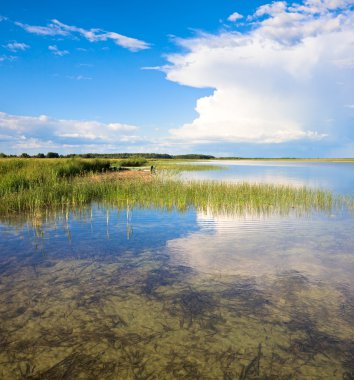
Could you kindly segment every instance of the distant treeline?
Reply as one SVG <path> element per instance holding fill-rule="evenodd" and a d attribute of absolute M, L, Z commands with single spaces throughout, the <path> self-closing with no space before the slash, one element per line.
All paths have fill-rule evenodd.
<path fill-rule="evenodd" d="M 54 152 L 48 152 L 47 154 L 41 153 L 36 154 L 31 156 L 31 155 L 27 153 L 23 153 L 18 155 L 8 155 L 4 153 L 0 153 L 0 158 L 17 158 L 15 157 L 22 158 L 56 158 L 67 157 L 63 155 L 59 155 L 58 153 Z"/>
<path fill-rule="evenodd" d="M 174 155 L 155 153 L 113 153 L 107 154 L 97 153 L 75 154 L 61 155 L 55 152 L 48 152 L 47 154 L 41 153 L 34 155 L 30 155 L 27 153 L 23 153 L 19 155 L 7 155 L 4 153 L 0 153 L 0 158 L 12 157 L 29 158 L 76 158 L 74 157 L 83 158 L 95 158 L 118 159 L 125 159 L 135 157 L 141 157 L 147 159 L 215 159 L 215 157 L 211 155 L 196 154 Z"/>

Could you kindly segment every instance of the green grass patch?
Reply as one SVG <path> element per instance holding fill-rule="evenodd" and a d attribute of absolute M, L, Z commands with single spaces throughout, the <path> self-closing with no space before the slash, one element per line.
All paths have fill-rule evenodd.
<path fill-rule="evenodd" d="M 121 180 L 104 176 L 98 180 L 93 180 L 92 175 L 108 170 L 110 162 L 106 160 L 83 160 L 79 159 L 37 160 L 5 159 L 0 161 L 0 215 L 11 215 L 23 213 L 35 213 L 51 209 L 72 209 L 86 205 L 92 202 L 106 202 L 122 207 L 131 206 L 186 210 L 192 207 L 199 210 L 210 211 L 217 213 L 241 213 L 246 211 L 267 212 L 288 212 L 294 209 L 299 210 L 330 210 L 335 202 L 330 192 L 286 186 L 242 183 L 233 183 L 209 181 L 184 181 L 176 179 L 172 176 L 159 175 L 146 178 L 133 178 Z"/>
<path fill-rule="evenodd" d="M 73 178 L 86 175 L 89 173 L 100 173 L 109 170 L 111 163 L 107 160 L 102 160 L 94 159 L 90 160 L 76 159 L 2 159 L 0 162 L 0 196 L 3 201 L 8 198 L 27 191 L 28 193 L 41 191 L 45 189 L 49 191 L 59 186 L 62 186 Z"/>
<path fill-rule="evenodd" d="M 207 211 L 218 214 L 238 214 L 246 211 L 259 213 L 280 212 L 288 212 L 294 210 L 302 211 L 319 210 L 328 211 L 334 206 L 334 200 L 330 192 L 285 186 L 242 183 L 232 183 L 209 181 L 186 181 L 178 180 L 168 177 L 159 177 L 148 183 L 143 183 L 135 180 L 131 181 L 122 181 L 118 184 L 114 184 L 112 188 L 106 193 L 103 199 L 119 206 L 129 205 L 147 207 L 155 207 L 165 209 L 171 209 L 186 210 L 192 207 L 202 211 Z"/>
<path fill-rule="evenodd" d="M 138 157 L 132 157 L 124 159 L 118 159 L 110 160 L 112 168 L 113 167 L 119 168 L 126 167 L 140 167 L 146 165 L 148 162 L 146 158 L 140 157 L 136 156 Z"/>
<path fill-rule="evenodd" d="M 195 163 L 195 161 L 192 161 L 194 163 L 187 163 L 191 161 L 186 160 L 175 161 L 167 160 L 159 160 L 157 161 L 150 161 L 152 166 L 153 164 L 159 172 L 160 171 L 180 172 L 187 171 L 199 171 L 222 170 L 227 170 L 227 168 L 221 165 L 201 164 Z"/>

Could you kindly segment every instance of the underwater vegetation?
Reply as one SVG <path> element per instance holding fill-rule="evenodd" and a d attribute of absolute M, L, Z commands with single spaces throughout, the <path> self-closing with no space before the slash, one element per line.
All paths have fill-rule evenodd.
<path fill-rule="evenodd" d="M 354 371 L 354 345 L 348 334 L 353 322 L 346 321 L 340 313 L 340 299 L 337 293 L 329 291 L 324 284 L 313 284 L 305 277 L 296 272 L 280 274 L 269 286 L 261 289 L 251 277 L 227 276 L 223 278 L 201 276 L 186 266 L 170 265 L 163 255 L 157 251 L 158 260 L 149 252 L 113 254 L 99 261 L 88 259 L 58 260 L 54 257 L 35 267 L 25 266 L 15 268 L 11 265 L 4 271 L 0 289 L 1 302 L 0 307 L 1 322 L 0 335 L 0 378 L 9 379 L 206 379 L 279 379 L 316 378 L 351 379 Z M 326 313 L 319 318 L 314 313 L 329 298 Z M 333 325 L 341 326 L 340 330 L 333 329 Z M 282 295 L 287 295 L 285 304 Z"/>

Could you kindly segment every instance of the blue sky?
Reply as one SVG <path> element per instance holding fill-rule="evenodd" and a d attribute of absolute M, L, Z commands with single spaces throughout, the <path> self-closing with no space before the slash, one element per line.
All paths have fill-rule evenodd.
<path fill-rule="evenodd" d="M 196 152 L 227 156 L 354 156 L 353 128 L 354 114 L 354 16 L 352 0 L 308 0 L 302 3 L 230 0 L 208 1 L 107 1 L 15 1 L 2 2 L 0 9 L 0 151 L 10 153 L 56 151 L 62 153 L 85 152 L 164 152 L 174 154 Z"/>

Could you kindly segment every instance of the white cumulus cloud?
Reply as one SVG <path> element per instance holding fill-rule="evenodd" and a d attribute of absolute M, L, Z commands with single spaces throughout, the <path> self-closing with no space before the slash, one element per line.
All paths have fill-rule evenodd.
<path fill-rule="evenodd" d="M 235 12 L 233 13 L 228 17 L 228 21 L 233 22 L 234 22 L 243 18 L 243 15 L 239 14 L 241 13 Z"/>
<path fill-rule="evenodd" d="M 100 146 L 105 147 L 112 145 L 118 146 L 122 143 L 126 144 L 128 142 L 134 143 L 143 139 L 135 134 L 139 127 L 133 125 L 121 123 L 107 123 L 91 120 L 81 120 L 59 119 L 52 118 L 45 115 L 33 116 L 27 116 L 11 115 L 0 111 L 0 149 L 3 151 L 15 151 L 19 149 L 45 149 L 49 147 L 55 147 L 62 151 L 66 147 L 70 147 L 84 149 L 90 147 L 97 150 Z"/>
<path fill-rule="evenodd" d="M 212 94 L 197 100 L 196 110 L 198 115 L 193 121 L 170 131 L 175 140 L 192 142 L 196 144 L 218 142 L 280 143 L 299 140 L 317 140 L 331 138 L 332 134 L 347 133 L 352 130 L 352 114 L 343 104 L 353 104 L 354 98 L 352 87 L 354 80 L 354 12 L 351 7 L 353 0 L 308 0 L 303 3 L 289 5 L 282 1 L 261 6 L 248 18 L 249 24 L 247 31 L 222 31 L 216 34 L 200 34 L 193 38 L 176 40 L 184 49 L 184 53 L 172 54 L 167 57 L 169 64 L 163 68 L 169 80 L 188 86 L 212 89 Z"/>

